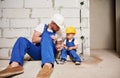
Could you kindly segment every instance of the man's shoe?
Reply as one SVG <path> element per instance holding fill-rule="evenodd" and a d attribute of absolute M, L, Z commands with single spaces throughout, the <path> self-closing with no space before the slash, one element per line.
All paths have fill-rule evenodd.
<path fill-rule="evenodd" d="M 76 60 L 75 65 L 80 65 L 82 63 L 77 61 Z"/>
<path fill-rule="evenodd" d="M 23 67 L 21 66 L 13 67 L 12 68 L 10 64 L 7 68 L 1 71 L 0 72 L 0 78 L 4 78 L 15 75 L 23 73 Z"/>
<path fill-rule="evenodd" d="M 50 68 L 46 65 L 44 65 L 42 69 L 41 69 L 37 75 L 37 78 L 50 78 L 51 75 L 53 71 L 53 68 Z"/>

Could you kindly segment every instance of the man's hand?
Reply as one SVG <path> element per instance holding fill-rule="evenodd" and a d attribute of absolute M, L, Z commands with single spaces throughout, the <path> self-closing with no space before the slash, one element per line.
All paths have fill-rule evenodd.
<path fill-rule="evenodd" d="M 61 51 L 62 50 L 62 46 L 58 44 L 56 46 L 57 51 Z"/>
<path fill-rule="evenodd" d="M 51 37 L 53 40 L 57 40 L 56 36 L 54 35 L 51 36 Z"/>
<path fill-rule="evenodd" d="M 57 51 L 61 51 L 63 47 L 62 42 L 63 41 L 57 41 L 56 46 Z"/>

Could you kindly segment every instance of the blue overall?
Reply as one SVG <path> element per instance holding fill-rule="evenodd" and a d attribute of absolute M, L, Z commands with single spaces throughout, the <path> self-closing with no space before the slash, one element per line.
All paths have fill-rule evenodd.
<path fill-rule="evenodd" d="M 40 43 L 38 43 L 35 45 L 32 43 L 27 39 L 23 37 L 18 38 L 13 48 L 11 56 L 10 63 L 15 62 L 17 62 L 21 65 L 25 64 L 24 63 L 24 56 L 27 52 L 34 60 L 42 60 L 42 65 L 40 66 L 42 66 L 46 63 L 51 63 L 54 67 L 54 53 L 56 52 L 55 45 L 52 38 L 51 39 L 51 35 L 55 35 L 55 32 L 51 32 L 47 31 L 48 25 L 45 24 L 44 30 L 41 36 L 41 40 Z"/>
<path fill-rule="evenodd" d="M 77 55 L 76 50 L 77 49 L 69 50 L 68 50 L 64 48 L 62 49 L 61 58 L 62 60 L 66 60 L 67 56 L 68 55 L 73 58 L 73 61 L 77 62 L 75 61 L 80 62 L 81 62 L 81 60 L 79 56 Z M 74 46 L 75 46 L 74 41 L 75 39 L 73 37 L 73 39 L 70 43 L 68 39 L 66 41 L 66 45 L 68 48 Z"/>

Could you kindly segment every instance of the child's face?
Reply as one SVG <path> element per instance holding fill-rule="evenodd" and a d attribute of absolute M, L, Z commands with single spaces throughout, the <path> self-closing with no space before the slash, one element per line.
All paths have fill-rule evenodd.
<path fill-rule="evenodd" d="M 71 33 L 67 34 L 69 33 L 66 34 L 67 39 L 72 39 L 73 38 L 75 34 Z"/>

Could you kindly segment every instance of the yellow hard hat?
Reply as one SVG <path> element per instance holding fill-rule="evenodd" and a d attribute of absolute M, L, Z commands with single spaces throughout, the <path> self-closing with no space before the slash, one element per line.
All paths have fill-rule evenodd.
<path fill-rule="evenodd" d="M 70 27 L 67 27 L 65 31 L 67 33 L 65 34 L 70 33 L 76 34 L 76 29 L 72 26 L 68 26 Z"/>

